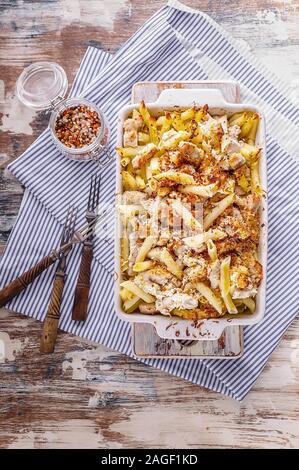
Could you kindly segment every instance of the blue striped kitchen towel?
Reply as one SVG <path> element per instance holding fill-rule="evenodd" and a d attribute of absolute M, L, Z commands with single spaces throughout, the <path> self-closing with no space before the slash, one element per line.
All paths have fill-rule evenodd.
<path fill-rule="evenodd" d="M 265 69 L 246 47 L 237 43 L 205 14 L 185 7 L 172 0 L 141 27 L 113 57 L 93 48 L 89 49 L 81 65 L 72 92 L 86 97 L 100 105 L 107 116 L 111 127 L 111 151 L 115 145 L 116 115 L 121 106 L 129 102 L 132 84 L 141 80 L 158 80 L 227 79 L 240 81 L 243 101 L 250 101 L 264 109 L 267 121 L 267 148 L 269 191 L 269 256 L 266 316 L 261 323 L 245 330 L 245 355 L 238 361 L 154 359 L 143 361 L 168 372 L 240 400 L 247 394 L 285 330 L 296 315 L 298 300 L 298 260 L 299 246 L 296 230 L 298 218 L 298 163 L 292 158 L 298 151 L 298 134 L 299 108 L 292 102 L 287 86 Z M 36 261 L 58 242 L 64 215 L 70 199 L 77 205 L 82 220 L 87 197 L 90 176 L 95 170 L 94 164 L 69 161 L 61 156 L 53 145 L 46 130 L 22 156 L 10 165 L 10 169 L 28 189 L 1 263 L 0 282 L 2 286 Z M 82 326 L 70 320 L 75 279 L 77 274 L 80 250 L 77 246 L 68 258 L 68 276 L 62 308 L 61 329 L 98 342 L 130 355 L 130 326 L 115 317 L 113 303 L 112 240 L 103 238 L 97 244 L 92 270 L 92 285 L 88 319 Z M 54 270 L 52 268 L 42 275 L 32 285 L 9 304 L 11 309 L 42 320 L 47 310 Z M 104 171 L 102 198 L 107 204 L 114 201 L 114 169 L 110 167 Z"/>

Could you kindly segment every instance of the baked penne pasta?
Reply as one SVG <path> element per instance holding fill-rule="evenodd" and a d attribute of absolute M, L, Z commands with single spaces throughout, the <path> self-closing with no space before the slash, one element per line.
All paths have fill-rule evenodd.
<path fill-rule="evenodd" d="M 205 230 L 210 227 L 217 218 L 233 203 L 234 199 L 234 195 L 232 194 L 226 197 L 218 202 L 218 203 L 214 205 L 213 209 L 205 216 L 203 224 Z"/>
<path fill-rule="evenodd" d="M 221 300 L 217 297 L 211 289 L 203 283 L 197 283 L 195 286 L 197 290 L 208 302 L 221 316 L 223 312 L 223 310 Z"/>
<path fill-rule="evenodd" d="M 138 253 L 136 257 L 135 264 L 138 263 L 143 262 L 146 257 L 147 254 L 155 244 L 156 242 L 156 237 L 150 235 L 145 239 L 143 243 L 139 249 Z"/>
<path fill-rule="evenodd" d="M 230 257 L 227 257 L 222 260 L 220 270 L 220 289 L 223 301 L 229 314 L 236 314 L 239 312 L 238 311 L 232 300 L 230 293 Z"/>
<path fill-rule="evenodd" d="M 123 147 L 116 148 L 121 164 L 121 172 L 124 195 L 118 208 L 123 228 L 121 236 L 121 269 L 123 277 L 120 294 L 123 310 L 127 313 L 138 312 L 145 315 L 159 314 L 193 320 L 254 313 L 255 309 L 255 298 L 264 270 L 258 260 L 259 226 L 259 206 L 262 194 L 259 172 L 259 166 L 262 155 L 256 141 L 260 117 L 250 110 L 230 115 L 212 115 L 206 105 L 202 107 L 176 108 L 153 115 L 145 103 L 141 102 L 124 123 Z"/>
<path fill-rule="evenodd" d="M 121 283 L 121 287 L 124 287 L 133 294 L 143 300 L 147 303 L 152 303 L 155 299 L 153 296 L 145 292 L 132 281 L 125 281 Z"/>

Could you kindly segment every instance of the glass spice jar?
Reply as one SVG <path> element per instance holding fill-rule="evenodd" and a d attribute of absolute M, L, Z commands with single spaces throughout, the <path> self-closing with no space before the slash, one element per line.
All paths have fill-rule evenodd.
<path fill-rule="evenodd" d="M 68 86 L 67 76 L 62 67 L 57 64 L 49 62 L 37 62 L 24 69 L 17 81 L 17 94 L 21 102 L 32 109 L 51 111 L 49 126 L 53 141 L 61 153 L 67 157 L 80 161 L 95 160 L 102 167 L 108 163 L 112 157 L 108 150 L 109 128 L 107 121 L 103 113 L 97 105 L 81 97 L 65 98 Z"/>

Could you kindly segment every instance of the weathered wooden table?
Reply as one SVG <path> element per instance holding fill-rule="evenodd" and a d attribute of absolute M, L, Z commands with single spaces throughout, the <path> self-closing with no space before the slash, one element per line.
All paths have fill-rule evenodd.
<path fill-rule="evenodd" d="M 92 448 L 139 447 L 185 448 L 208 447 L 298 447 L 299 373 L 299 320 L 291 326 L 246 400 L 241 404 L 148 367 L 117 353 L 66 334 L 59 334 L 56 352 L 53 356 L 41 356 L 37 350 L 41 324 L 30 319 L 18 316 L 2 309 L 0 313 L 0 339 L 5 343 L 5 359 L 0 349 L 0 448 L 33 448 L 77 447 Z M 0 243 L 5 244 L 13 224 L 22 198 L 23 188 L 4 170 L 8 162 L 19 155 L 39 134 L 48 121 L 46 117 L 26 109 L 19 104 L 14 91 L 15 81 L 24 66 L 36 60 L 52 60 L 61 64 L 66 70 L 71 81 L 88 44 L 93 44 L 113 52 L 164 2 L 160 0 L 149 2 L 137 0 L 90 0 L 22 1 L 2 0 L 0 4 L 1 17 L 0 40 L 1 73 L 0 88 L 1 121 L 0 192 Z M 241 41 L 246 41 L 255 54 L 293 87 L 294 99 L 299 99 L 299 0 L 214 0 L 185 0 L 188 5 L 204 10 Z"/>

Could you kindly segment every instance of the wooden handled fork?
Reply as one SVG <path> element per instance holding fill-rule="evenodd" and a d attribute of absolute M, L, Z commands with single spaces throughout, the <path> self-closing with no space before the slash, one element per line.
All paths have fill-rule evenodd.
<path fill-rule="evenodd" d="M 86 224 L 77 231 L 74 234 L 70 241 L 56 250 L 52 250 L 50 254 L 46 256 L 31 268 L 12 281 L 0 291 L 0 307 L 2 307 L 20 293 L 40 275 L 44 271 L 50 267 L 54 263 L 59 260 L 62 254 L 66 254 L 74 244 L 84 242 L 90 235 L 93 231 L 96 224 L 101 220 L 99 216 L 90 224 Z"/>
<path fill-rule="evenodd" d="M 81 260 L 78 278 L 75 291 L 73 308 L 72 313 L 72 319 L 78 321 L 85 321 L 87 317 L 90 285 L 90 280 L 91 266 L 93 255 L 93 232 L 91 232 L 90 236 L 83 242 Z M 100 175 L 93 175 L 91 181 L 86 216 L 87 223 L 91 225 L 97 216 L 97 208 L 99 204 L 100 192 L 100 184 L 101 180 Z"/>
<path fill-rule="evenodd" d="M 54 351 L 56 340 L 60 315 L 60 307 L 64 288 L 66 273 L 66 253 L 62 253 L 55 273 L 51 296 L 51 297 L 47 313 L 44 321 L 40 344 L 40 351 L 43 353 L 51 353 Z M 76 218 L 76 212 L 74 208 L 69 208 L 61 240 L 61 246 L 62 246 L 69 242 L 73 237 Z"/>

